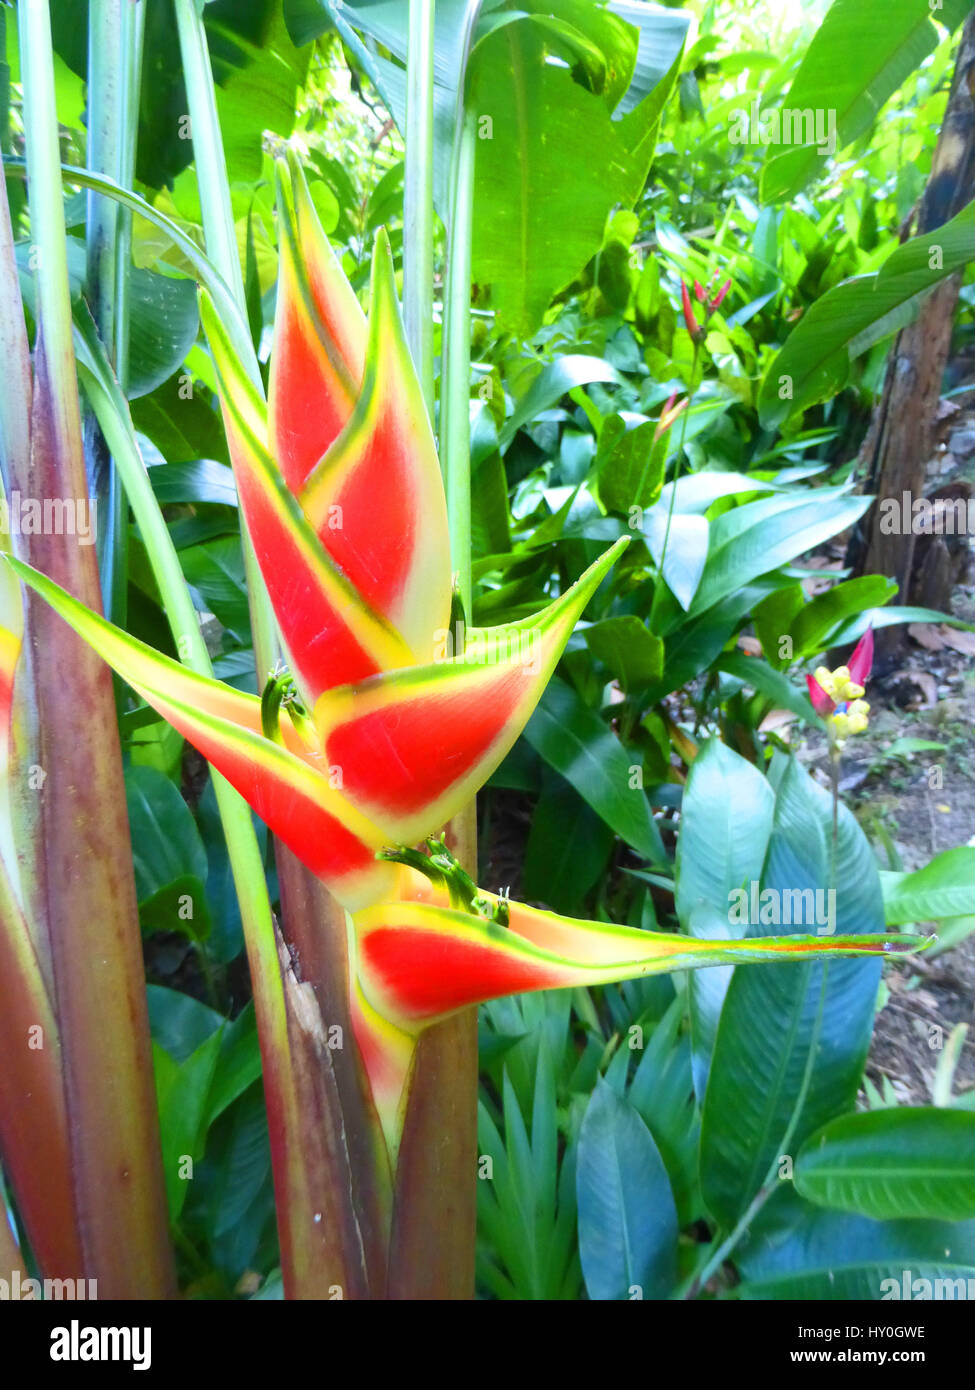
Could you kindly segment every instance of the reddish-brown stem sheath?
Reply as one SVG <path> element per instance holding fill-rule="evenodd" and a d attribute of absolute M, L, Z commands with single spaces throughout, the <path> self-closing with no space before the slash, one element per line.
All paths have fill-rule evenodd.
<path fill-rule="evenodd" d="M 102 1298 L 166 1298 L 175 1292 L 162 1173 L 139 927 L 110 669 L 42 602 L 33 596 L 28 605 L 28 630 L 38 714 L 42 890 L 50 929 L 56 1010 L 62 1043 L 73 1176 L 84 1257 L 84 1276 L 97 1279 Z M 52 398 L 44 342 L 40 338 L 36 352 L 30 495 L 39 498 L 85 498 L 86 490 L 78 417 Z M 30 538 L 29 560 L 91 608 L 101 609 L 94 547 L 80 545 L 74 536 L 41 534 Z"/>
<path fill-rule="evenodd" d="M 388 1298 L 407 1300 L 460 1300 L 473 1298 L 476 1221 L 476 1115 L 478 1056 L 476 1009 L 469 1009 L 428 1030 L 419 1043 L 397 1168 L 390 1252 Z M 447 841 L 454 855 L 469 871 L 476 868 L 476 813 L 473 800 L 450 824 Z"/>

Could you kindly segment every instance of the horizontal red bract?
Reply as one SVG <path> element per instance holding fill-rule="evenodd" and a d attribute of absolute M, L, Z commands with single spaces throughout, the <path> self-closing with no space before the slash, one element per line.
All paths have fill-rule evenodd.
<path fill-rule="evenodd" d="M 365 973 L 372 976 L 402 1017 L 420 1020 L 499 996 L 565 984 L 569 971 L 498 951 L 489 945 L 396 925 L 393 911 L 390 926 L 369 931 L 359 945 Z"/>
<path fill-rule="evenodd" d="M 434 688 L 412 697 L 405 690 L 402 698 L 339 726 L 327 736 L 328 761 L 343 768 L 344 785 L 351 798 L 378 805 L 395 814 L 413 814 L 442 795 L 483 757 L 501 734 L 533 678 L 527 664 L 499 668 L 494 680 L 485 680 L 481 670 L 472 669 L 470 686 L 455 680 L 441 691 Z"/>
<path fill-rule="evenodd" d="M 216 733 L 211 734 L 205 726 L 181 717 L 179 711 L 168 708 L 166 718 L 219 770 L 251 806 L 256 813 L 303 863 L 327 882 L 333 883 L 375 867 L 374 850 L 345 828 L 341 821 L 300 790 L 274 777 L 261 763 L 240 752 L 230 750 Z"/>

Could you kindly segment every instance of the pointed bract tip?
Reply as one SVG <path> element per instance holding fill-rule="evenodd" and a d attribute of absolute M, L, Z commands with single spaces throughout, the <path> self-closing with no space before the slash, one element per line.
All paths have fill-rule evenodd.
<path fill-rule="evenodd" d="M 806 679 L 810 697 L 815 712 L 822 717 L 831 713 L 835 706 L 835 702 L 812 675 L 807 675 Z"/>
<path fill-rule="evenodd" d="M 849 660 L 848 665 L 851 680 L 856 684 L 865 687 L 872 668 L 874 655 L 874 633 L 871 625 L 866 631 L 857 644 Z"/>

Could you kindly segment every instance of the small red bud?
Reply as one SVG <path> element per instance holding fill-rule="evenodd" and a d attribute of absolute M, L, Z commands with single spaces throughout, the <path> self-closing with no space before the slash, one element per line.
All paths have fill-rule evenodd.
<path fill-rule="evenodd" d="M 698 340 L 702 334 L 702 330 L 694 315 L 692 301 L 686 284 L 682 280 L 681 289 L 683 315 L 687 329 L 693 339 Z"/>
<path fill-rule="evenodd" d="M 732 282 L 728 279 L 709 303 L 709 308 L 712 312 L 716 310 L 723 301 L 731 287 Z"/>

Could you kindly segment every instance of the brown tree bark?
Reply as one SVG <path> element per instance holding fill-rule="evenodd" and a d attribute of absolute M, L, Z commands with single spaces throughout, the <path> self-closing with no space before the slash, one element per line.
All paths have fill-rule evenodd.
<path fill-rule="evenodd" d="M 860 458 L 866 468 L 865 489 L 878 499 L 854 534 L 846 558 L 856 574 L 880 573 L 898 581 L 900 604 L 916 602 L 915 535 L 884 534 L 880 527 L 882 499 L 895 499 L 899 506 L 904 493 L 915 499 L 925 496 L 926 465 L 933 449 L 936 414 L 947 359 L 961 276 L 955 274 L 942 283 L 925 299 L 917 319 L 898 334 L 889 360 L 882 396 L 876 407 Z M 901 236 L 925 235 L 942 226 L 966 206 L 975 191 L 975 11 L 965 23 L 958 49 L 952 87 L 927 186 Z M 895 663 L 906 635 L 904 627 L 883 628 L 877 635 L 877 657 L 882 669 Z"/>

